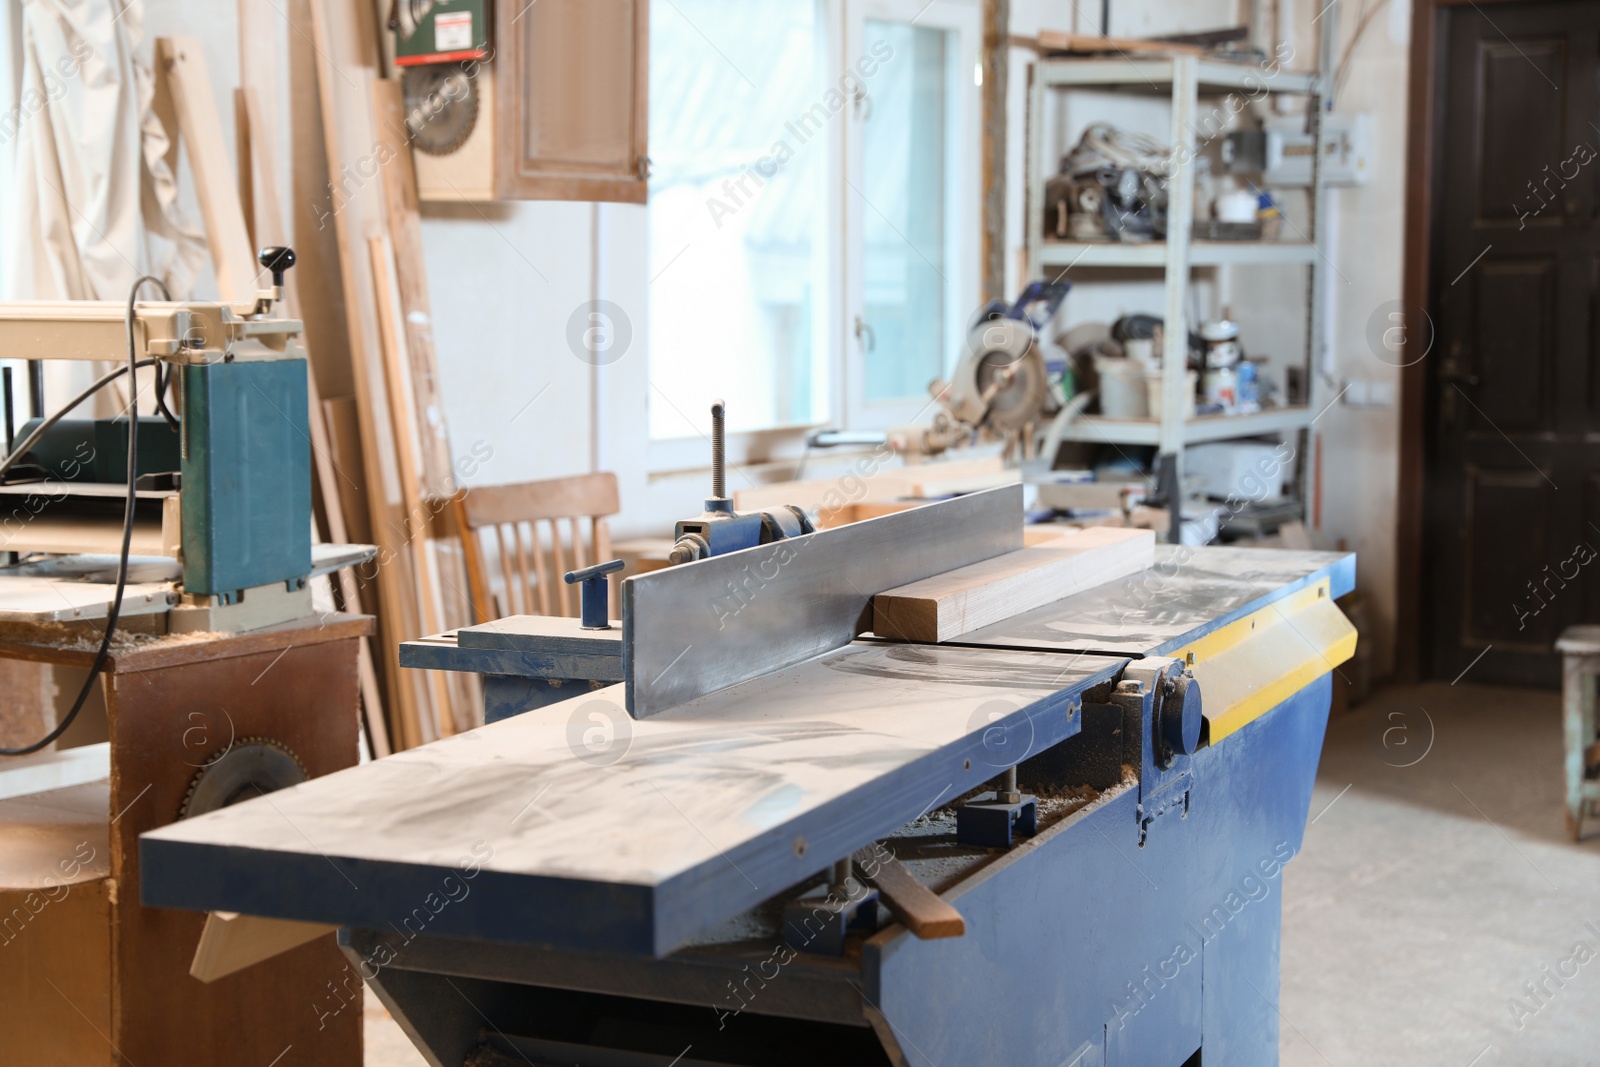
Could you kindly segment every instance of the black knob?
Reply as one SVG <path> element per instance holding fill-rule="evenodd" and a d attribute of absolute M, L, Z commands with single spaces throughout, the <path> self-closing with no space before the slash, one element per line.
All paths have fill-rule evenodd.
<path fill-rule="evenodd" d="M 285 246 L 275 246 L 262 249 L 257 258 L 263 267 L 272 273 L 274 287 L 280 288 L 284 285 L 284 274 L 297 263 L 297 258 L 293 248 Z"/>
<path fill-rule="evenodd" d="M 1198 749 L 1202 725 L 1202 710 L 1200 688 L 1197 680 L 1191 674 L 1174 672 L 1167 676 L 1158 711 L 1161 738 L 1168 752 L 1190 756 Z"/>

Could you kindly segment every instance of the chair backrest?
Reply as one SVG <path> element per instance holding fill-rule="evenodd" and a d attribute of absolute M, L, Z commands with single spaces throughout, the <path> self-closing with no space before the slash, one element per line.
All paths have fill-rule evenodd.
<path fill-rule="evenodd" d="M 608 559 L 611 551 L 606 519 L 620 510 L 617 478 L 610 471 L 566 478 L 463 490 L 453 498 L 477 623 L 517 614 L 577 616 L 579 611 L 578 589 L 563 582 L 564 573 Z M 581 527 L 586 521 L 589 527 L 587 542 Z"/>

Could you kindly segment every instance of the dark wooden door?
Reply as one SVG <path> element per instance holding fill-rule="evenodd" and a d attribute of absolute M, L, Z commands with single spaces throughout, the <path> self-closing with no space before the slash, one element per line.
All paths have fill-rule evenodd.
<path fill-rule="evenodd" d="M 1447 7 L 1437 77 L 1440 138 L 1433 233 L 1435 345 L 1427 358 L 1430 395 L 1423 618 L 1429 621 L 1432 675 L 1451 680 L 1471 666 L 1469 681 L 1557 685 L 1559 674 L 1551 645 L 1563 627 L 1577 621 L 1600 622 L 1600 317 L 1595 312 L 1600 260 L 1600 3 L 1492 3 Z"/>

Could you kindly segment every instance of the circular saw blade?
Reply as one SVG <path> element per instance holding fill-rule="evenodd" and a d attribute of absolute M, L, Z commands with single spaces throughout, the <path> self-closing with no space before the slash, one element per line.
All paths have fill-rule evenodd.
<path fill-rule="evenodd" d="M 179 813 L 180 819 L 196 816 L 306 781 L 310 777 L 300 759 L 285 745 L 263 737 L 246 737 L 238 739 L 204 765 L 191 781 Z"/>
<path fill-rule="evenodd" d="M 978 396 L 988 398 L 981 425 L 994 432 L 1004 434 L 1015 432 L 1040 419 L 1049 395 L 1046 367 L 1034 341 L 1033 331 L 1027 324 L 1012 320 L 989 322 L 976 333 L 985 341 L 983 347 L 975 346 L 969 358 L 972 362 L 972 382 Z"/>
<path fill-rule="evenodd" d="M 402 83 L 407 127 L 416 149 L 431 155 L 447 155 L 457 150 L 468 138 L 476 124 L 479 102 L 476 80 L 457 64 L 433 64 L 407 69 Z"/>

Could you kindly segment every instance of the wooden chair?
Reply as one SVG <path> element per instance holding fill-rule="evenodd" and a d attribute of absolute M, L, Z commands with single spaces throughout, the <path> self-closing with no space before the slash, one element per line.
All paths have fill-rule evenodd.
<path fill-rule="evenodd" d="M 563 581 L 565 572 L 610 559 L 612 550 L 606 519 L 620 511 L 618 486 L 615 474 L 604 472 L 566 478 L 462 490 L 453 500 L 466 566 L 476 622 L 483 623 L 516 614 L 579 616 L 579 590 Z M 497 565 L 499 583 L 493 581 L 490 556 Z M 587 544 L 581 528 L 586 520 L 589 530 Z"/>

